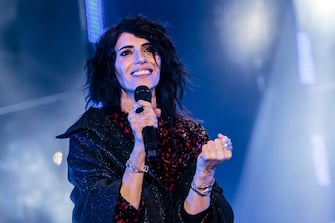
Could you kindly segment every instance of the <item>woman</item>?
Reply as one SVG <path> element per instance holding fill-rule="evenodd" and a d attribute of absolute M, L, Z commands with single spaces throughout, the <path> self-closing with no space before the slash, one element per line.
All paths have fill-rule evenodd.
<path fill-rule="evenodd" d="M 183 90 L 189 76 L 181 64 L 172 42 L 161 25 L 142 16 L 123 18 L 120 23 L 106 31 L 97 43 L 94 56 L 87 61 L 87 85 L 88 91 L 87 102 L 101 106 L 90 107 L 77 122 L 58 138 L 70 138 L 70 148 L 68 156 L 68 171 L 69 181 L 75 186 L 70 196 L 74 203 L 73 222 L 152 222 L 156 223 L 169 222 L 233 222 L 233 212 L 214 179 L 215 170 L 218 165 L 232 156 L 232 146 L 229 138 L 221 134 L 214 140 L 209 140 L 207 134 L 201 125 L 191 118 L 182 104 Z M 153 126 L 157 140 L 157 155 L 149 157 L 146 153 L 142 131 L 146 126 Z M 135 101 L 135 89 L 139 86 L 148 86 L 152 99 Z M 142 111 L 138 112 L 139 107 Z"/>

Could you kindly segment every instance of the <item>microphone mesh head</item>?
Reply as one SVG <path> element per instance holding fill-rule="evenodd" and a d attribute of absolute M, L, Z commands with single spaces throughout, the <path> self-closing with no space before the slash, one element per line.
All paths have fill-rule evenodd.
<path fill-rule="evenodd" d="M 138 86 L 135 90 L 135 101 L 142 100 L 146 101 L 151 102 L 152 95 L 151 94 L 150 90 L 147 86 L 141 85 L 142 86 Z"/>

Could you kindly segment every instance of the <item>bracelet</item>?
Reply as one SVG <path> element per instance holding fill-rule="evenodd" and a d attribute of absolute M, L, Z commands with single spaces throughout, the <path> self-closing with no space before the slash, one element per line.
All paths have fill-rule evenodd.
<path fill-rule="evenodd" d="M 202 196 L 206 196 L 211 193 L 215 180 L 214 177 L 210 185 L 203 184 L 199 186 L 197 186 L 194 182 L 193 180 L 191 184 L 191 189 L 199 195 Z"/>
<path fill-rule="evenodd" d="M 130 160 L 127 160 L 126 165 L 126 167 L 130 168 L 133 172 L 138 173 L 147 173 L 149 169 L 150 168 L 146 165 L 144 165 L 144 169 L 142 170 L 138 169 L 131 164 Z"/>

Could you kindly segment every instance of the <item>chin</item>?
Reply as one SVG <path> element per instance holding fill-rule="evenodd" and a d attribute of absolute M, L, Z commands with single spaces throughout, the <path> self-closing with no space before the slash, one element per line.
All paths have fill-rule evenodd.
<path fill-rule="evenodd" d="M 150 90 L 151 89 L 155 88 L 158 84 L 158 82 L 156 83 L 157 82 L 154 83 L 150 81 L 151 82 L 144 81 L 143 82 L 139 82 L 138 86 L 143 85 L 147 86 Z"/>

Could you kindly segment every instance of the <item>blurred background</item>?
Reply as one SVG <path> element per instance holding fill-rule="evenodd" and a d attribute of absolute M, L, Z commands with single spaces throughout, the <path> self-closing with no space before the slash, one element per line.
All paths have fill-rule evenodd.
<path fill-rule="evenodd" d="M 73 206 L 69 198 L 72 187 L 67 180 L 67 165 L 68 141 L 54 138 L 66 130 L 85 110 L 85 93 L 82 87 L 85 80 L 84 63 L 92 52 L 94 43 L 103 31 L 124 16 L 142 14 L 165 24 L 185 65 L 194 78 L 194 88 L 186 93 L 184 102 L 197 118 L 202 119 L 211 139 L 220 131 L 231 137 L 234 145 L 234 157 L 217 169 L 216 179 L 224 189 L 224 194 L 234 208 L 236 223 L 301 223 L 335 223 L 335 139 L 334 135 L 335 125 L 335 2 L 331 0 L 209 0 L 170 1 L 102 0 L 29 0 L 0 0 L 0 127 L 0 223 L 71 223 L 71 213 Z"/>

